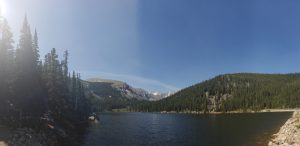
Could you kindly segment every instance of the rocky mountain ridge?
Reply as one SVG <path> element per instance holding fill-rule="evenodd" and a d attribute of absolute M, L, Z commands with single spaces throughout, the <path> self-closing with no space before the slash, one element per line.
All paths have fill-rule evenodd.
<path fill-rule="evenodd" d="M 93 90 L 98 90 L 92 87 L 91 89 L 91 86 L 95 86 L 94 87 L 98 85 L 107 86 L 111 86 L 107 88 L 111 88 L 110 92 L 118 92 L 119 94 L 118 98 L 119 97 L 122 97 L 130 99 L 147 100 L 154 101 L 162 99 L 167 97 L 171 95 L 173 93 L 171 92 L 165 93 L 161 93 L 156 91 L 152 92 L 149 92 L 141 88 L 135 88 L 125 82 L 120 81 L 116 80 L 112 80 L 96 78 L 91 78 L 84 81 L 86 88 L 89 92 L 93 92 L 95 95 L 95 91 Z M 101 95 L 100 91 L 97 96 L 107 96 L 113 98 L 113 93 L 110 95 Z"/>

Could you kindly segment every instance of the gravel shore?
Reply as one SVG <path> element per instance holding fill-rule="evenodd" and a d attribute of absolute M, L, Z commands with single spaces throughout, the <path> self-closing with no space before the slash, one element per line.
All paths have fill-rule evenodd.
<path fill-rule="evenodd" d="M 0 142 L 0 146 L 8 146 L 5 142 L 1 141 Z"/>
<path fill-rule="evenodd" d="M 273 139 L 270 140 L 268 144 L 270 146 L 300 146 L 300 111 L 295 111 L 290 119 L 288 119 L 286 123 L 280 128 L 279 132 L 273 135 Z"/>

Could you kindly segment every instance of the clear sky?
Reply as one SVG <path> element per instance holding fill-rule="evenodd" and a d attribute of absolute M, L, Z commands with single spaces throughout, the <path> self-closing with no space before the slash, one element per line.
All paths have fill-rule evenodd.
<path fill-rule="evenodd" d="M 70 62 L 70 69 L 79 71 L 84 79 L 94 77 L 122 80 L 127 82 L 135 87 L 140 87 L 153 91 L 167 91 L 180 89 L 224 73 L 250 72 L 269 73 L 280 73 L 299 72 L 300 68 L 300 0 L 295 0 L 4 0 L 4 12 L 14 33 L 16 43 L 18 39 L 19 33 L 25 12 L 33 29 L 37 27 L 40 43 L 40 50 L 42 56 L 52 48 L 57 48 L 61 54 L 64 49 L 69 49 L 71 55 Z"/>

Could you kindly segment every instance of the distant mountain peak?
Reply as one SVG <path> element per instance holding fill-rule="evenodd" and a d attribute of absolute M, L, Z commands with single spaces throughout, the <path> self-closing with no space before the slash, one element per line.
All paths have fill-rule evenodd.
<path fill-rule="evenodd" d="M 156 91 L 152 91 L 150 92 L 145 90 L 141 88 L 135 88 L 129 85 L 125 82 L 116 80 L 105 79 L 99 78 L 90 78 L 85 81 L 87 85 L 88 89 L 99 90 L 99 91 L 104 89 L 100 89 L 102 88 L 110 88 L 110 92 L 119 92 L 121 98 L 122 96 L 125 98 L 131 99 L 133 98 L 145 100 L 151 100 L 151 101 L 155 100 L 159 100 L 169 96 L 171 92 L 165 93 L 161 93 Z M 93 91 L 93 93 L 95 92 L 99 94 L 98 97 L 101 97 L 101 92 Z M 96 86 L 97 83 L 99 88 L 92 88 L 95 87 Z M 92 82 L 95 86 L 91 87 L 91 85 Z"/>

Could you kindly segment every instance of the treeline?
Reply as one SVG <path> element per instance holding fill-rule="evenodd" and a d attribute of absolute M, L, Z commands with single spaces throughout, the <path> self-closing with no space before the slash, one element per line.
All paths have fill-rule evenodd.
<path fill-rule="evenodd" d="M 93 95 L 89 94 L 88 95 L 89 99 L 91 103 L 91 107 L 92 111 L 97 112 L 104 112 L 116 110 L 129 110 L 130 108 L 130 107 L 134 106 L 139 103 L 143 101 L 142 100 L 132 99 L 121 98 L 117 98 L 111 97 L 113 98 L 107 97 L 105 97 L 100 99 Z"/>
<path fill-rule="evenodd" d="M 51 52 L 46 54 L 43 60 L 40 60 L 38 38 L 36 29 L 33 36 L 26 16 L 24 19 L 20 34 L 19 40 L 15 48 L 14 45 L 13 35 L 6 19 L 1 17 L 0 27 L 1 32 L 0 37 L 0 118 L 1 122 L 6 122 L 10 125 L 18 127 L 34 127 L 36 123 L 40 121 L 45 115 L 50 116 L 57 122 L 62 124 L 67 123 L 75 123 L 87 119 L 89 111 L 89 105 L 84 93 L 84 88 L 81 82 L 80 75 L 74 72 L 70 75 L 68 68 L 68 59 L 69 55 L 68 51 L 65 51 L 63 60 L 59 60 L 55 48 L 52 49 Z"/>
<path fill-rule="evenodd" d="M 169 97 L 159 101 L 147 102 L 145 101 L 132 107 L 132 111 L 145 111 L 152 112 L 167 111 L 188 112 L 192 111 L 213 112 L 222 112 L 238 110 L 256 110 L 278 108 L 300 108 L 300 73 L 290 74 L 259 74 L 241 73 L 239 74 L 231 74 L 221 75 L 214 78 L 192 86 L 182 90 Z"/>

